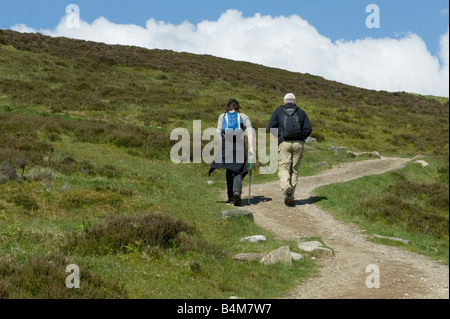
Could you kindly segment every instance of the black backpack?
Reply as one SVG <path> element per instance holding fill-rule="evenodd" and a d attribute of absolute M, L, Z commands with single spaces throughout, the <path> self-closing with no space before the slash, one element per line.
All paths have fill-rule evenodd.
<path fill-rule="evenodd" d="M 298 107 L 292 104 L 287 104 L 283 109 L 281 113 L 281 134 L 284 139 L 287 140 L 301 139 L 303 135 L 303 131 L 301 122 L 300 117 L 300 111 Z"/>

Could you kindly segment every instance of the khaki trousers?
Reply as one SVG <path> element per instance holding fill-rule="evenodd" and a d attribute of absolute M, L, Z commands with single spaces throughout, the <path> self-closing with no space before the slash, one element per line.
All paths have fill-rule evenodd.
<path fill-rule="evenodd" d="M 293 187 L 294 191 L 297 185 L 298 177 L 298 168 L 301 162 L 303 156 L 304 146 L 304 142 L 300 141 L 285 141 L 279 144 L 278 151 L 278 173 L 281 189 L 285 192 L 286 188 L 289 186 Z"/>

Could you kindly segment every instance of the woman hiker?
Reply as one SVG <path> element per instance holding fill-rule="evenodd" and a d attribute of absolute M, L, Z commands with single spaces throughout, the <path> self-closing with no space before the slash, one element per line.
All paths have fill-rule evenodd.
<path fill-rule="evenodd" d="M 247 130 L 249 145 L 248 150 L 251 155 L 254 155 L 253 146 L 253 131 L 249 117 L 240 111 L 240 106 L 237 100 L 231 98 L 226 105 L 225 112 L 219 116 L 217 127 L 217 133 L 219 136 L 222 146 L 210 168 L 209 175 L 215 170 L 223 168 L 226 169 L 226 175 L 228 202 L 237 206 L 241 206 L 242 180 L 248 174 L 247 165 L 247 155 L 245 151 L 245 136 L 244 132 Z"/>

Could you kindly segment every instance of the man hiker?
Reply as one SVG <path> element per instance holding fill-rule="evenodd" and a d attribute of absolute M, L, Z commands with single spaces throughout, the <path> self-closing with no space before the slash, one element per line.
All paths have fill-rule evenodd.
<path fill-rule="evenodd" d="M 312 131 L 312 127 L 307 114 L 296 105 L 296 98 L 294 94 L 289 93 L 284 96 L 284 104 L 276 109 L 273 113 L 268 126 L 269 129 L 278 128 L 278 174 L 281 188 L 284 193 L 284 199 L 285 205 L 290 206 L 293 204 L 295 191 L 298 179 L 298 168 L 302 159 L 305 141 Z"/>
<path fill-rule="evenodd" d="M 253 146 L 253 139 L 251 122 L 248 116 L 240 111 L 240 106 L 238 101 L 234 99 L 230 99 L 225 108 L 225 112 L 219 116 L 217 127 L 217 133 L 222 143 L 222 147 L 216 155 L 216 158 L 210 167 L 209 176 L 214 170 L 223 168 L 226 169 L 227 192 L 228 198 L 228 203 L 234 203 L 235 206 L 241 206 L 242 182 L 244 177 L 248 174 L 247 163 L 247 156 L 245 150 L 245 136 L 244 131 L 248 130 L 248 136 L 249 144 L 248 149 L 250 154 L 254 155 Z"/>

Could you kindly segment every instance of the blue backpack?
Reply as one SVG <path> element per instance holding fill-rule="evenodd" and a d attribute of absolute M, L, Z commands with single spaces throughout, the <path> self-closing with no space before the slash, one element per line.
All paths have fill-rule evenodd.
<path fill-rule="evenodd" d="M 235 131 L 241 129 L 241 123 L 243 127 L 243 121 L 241 117 L 239 112 L 235 112 L 231 113 L 232 112 L 227 112 L 224 116 L 224 118 L 222 130 L 224 133 Z"/>

